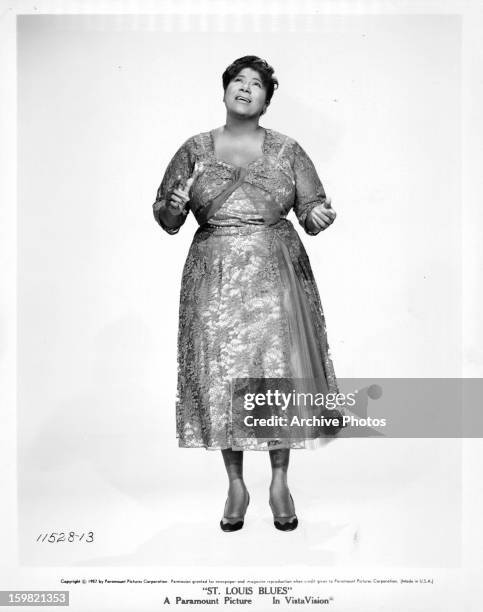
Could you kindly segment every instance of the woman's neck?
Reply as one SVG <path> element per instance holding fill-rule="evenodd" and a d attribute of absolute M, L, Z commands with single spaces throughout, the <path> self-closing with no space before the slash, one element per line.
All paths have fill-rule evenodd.
<path fill-rule="evenodd" d="M 237 118 L 227 114 L 224 130 L 225 131 L 231 134 L 236 135 L 258 132 L 260 130 L 259 121 L 259 117 L 251 118 Z"/>

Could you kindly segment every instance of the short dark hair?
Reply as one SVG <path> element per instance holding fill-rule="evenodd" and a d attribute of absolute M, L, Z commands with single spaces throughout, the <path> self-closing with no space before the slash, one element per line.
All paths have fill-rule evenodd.
<path fill-rule="evenodd" d="M 274 91 L 279 85 L 278 80 L 274 75 L 274 69 L 265 60 L 253 55 L 248 55 L 237 59 L 227 67 L 222 76 L 223 88 L 225 92 L 230 81 L 237 76 L 242 69 L 248 67 L 257 71 L 260 75 L 263 84 L 266 90 L 266 105 L 270 104 Z"/>

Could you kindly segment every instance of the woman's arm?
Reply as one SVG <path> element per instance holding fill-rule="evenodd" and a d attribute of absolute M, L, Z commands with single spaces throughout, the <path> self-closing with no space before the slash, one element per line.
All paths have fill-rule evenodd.
<path fill-rule="evenodd" d="M 316 221 L 312 218 L 311 211 L 316 207 L 324 204 L 327 200 L 326 193 L 312 161 L 303 148 L 295 141 L 294 148 L 293 168 L 296 194 L 295 192 L 294 211 L 300 223 L 306 232 L 310 235 L 317 235 L 321 230 Z"/>
<path fill-rule="evenodd" d="M 184 211 L 177 215 L 173 210 L 168 208 L 167 204 L 174 189 L 178 187 L 180 183 L 184 185 L 190 176 L 194 165 L 190 153 L 191 149 L 190 145 L 191 137 L 179 148 L 169 163 L 157 192 L 156 199 L 153 205 L 153 213 L 155 218 L 158 223 L 168 234 L 176 234 L 185 221 L 189 210 L 189 203 L 186 205 Z"/>

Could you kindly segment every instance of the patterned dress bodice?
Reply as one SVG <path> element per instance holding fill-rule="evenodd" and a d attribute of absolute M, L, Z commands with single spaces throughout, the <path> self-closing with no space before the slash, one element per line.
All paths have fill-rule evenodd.
<path fill-rule="evenodd" d="M 196 171 L 196 179 L 191 188 L 189 207 L 201 225 L 207 222 L 213 225 L 273 224 L 285 217 L 292 208 L 306 231 L 305 222 L 308 212 L 315 206 L 325 201 L 325 192 L 311 159 L 295 140 L 274 130 L 266 128 L 261 156 L 245 166 L 237 166 L 216 157 L 212 130 L 193 136 L 183 143 L 169 164 L 159 188 L 153 212 L 159 224 L 169 233 L 176 233 L 186 217 L 180 215 L 178 228 L 167 228 L 156 214 L 177 181 L 185 182 Z M 223 203 L 212 206 L 217 199 Z"/>

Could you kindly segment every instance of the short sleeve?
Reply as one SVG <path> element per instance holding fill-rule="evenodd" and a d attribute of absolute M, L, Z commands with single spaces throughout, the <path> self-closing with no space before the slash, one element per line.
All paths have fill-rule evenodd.
<path fill-rule="evenodd" d="M 300 223 L 306 232 L 311 235 L 315 235 L 320 232 L 312 232 L 308 230 L 305 224 L 308 213 L 316 206 L 326 201 L 326 195 L 323 186 L 312 161 L 303 148 L 295 141 L 294 148 L 294 154 L 293 165 L 296 194 L 295 192 L 294 211 Z"/>
<path fill-rule="evenodd" d="M 189 202 L 185 210 L 186 214 L 176 215 L 172 216 L 173 222 L 178 225 L 167 225 L 160 214 L 160 210 L 164 208 L 168 196 L 179 180 L 185 183 L 187 179 L 191 176 L 194 165 L 191 154 L 191 144 L 192 138 L 188 138 L 177 151 L 169 163 L 166 169 L 160 185 L 157 191 L 156 200 L 153 205 L 153 213 L 156 220 L 163 229 L 170 234 L 176 234 L 185 221 L 189 210 Z"/>

